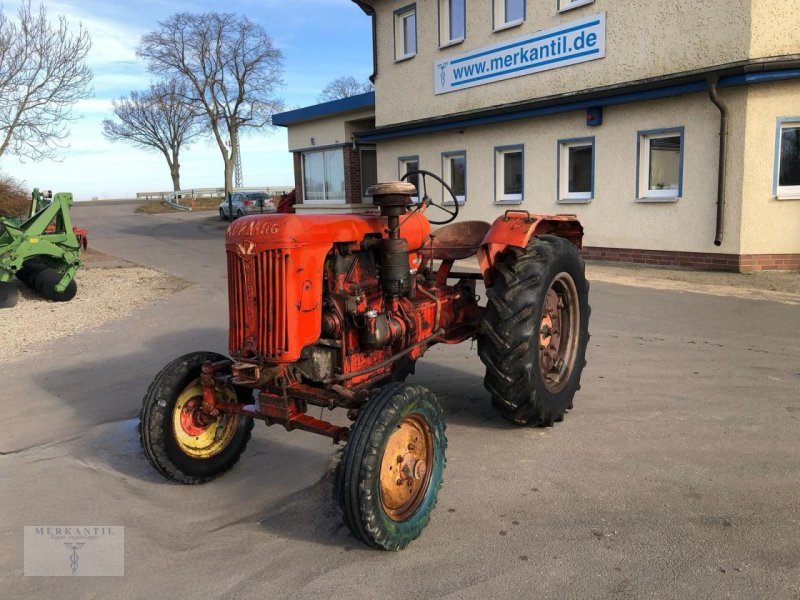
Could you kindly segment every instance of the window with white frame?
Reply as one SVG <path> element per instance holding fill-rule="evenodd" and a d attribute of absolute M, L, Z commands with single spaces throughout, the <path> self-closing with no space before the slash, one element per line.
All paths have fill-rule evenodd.
<path fill-rule="evenodd" d="M 303 200 L 309 202 L 322 202 L 345 203 L 345 188 L 343 152 L 342 148 L 336 148 L 302 153 L 303 181 Z"/>
<path fill-rule="evenodd" d="M 523 198 L 523 192 L 524 154 L 522 145 L 495 147 L 495 202 L 521 202 Z"/>
<path fill-rule="evenodd" d="M 417 49 L 416 10 L 416 5 L 414 4 L 398 9 L 394 12 L 395 44 L 395 60 L 402 60 L 413 57 L 416 53 Z"/>
<path fill-rule="evenodd" d="M 561 12 L 567 11 L 585 5 L 592 4 L 595 0 L 558 0 L 558 11 Z"/>
<path fill-rule="evenodd" d="M 466 29 L 466 21 L 465 0 L 439 0 L 439 42 L 441 47 L 457 43 L 464 40 Z"/>
<path fill-rule="evenodd" d="M 673 200 L 680 197 L 682 189 L 683 139 L 683 128 L 639 132 L 637 180 L 638 190 L 637 195 L 639 199 L 666 200 Z"/>
<path fill-rule="evenodd" d="M 594 194 L 594 138 L 579 138 L 581 139 L 559 140 L 558 169 L 558 201 L 563 202 L 585 202 L 591 200 Z"/>
<path fill-rule="evenodd" d="M 417 156 L 398 157 L 398 178 L 401 179 L 408 173 L 420 170 L 419 169 L 419 157 Z M 418 175 L 412 175 L 404 180 L 412 184 L 417 188 L 418 192 L 416 196 L 412 196 L 411 200 L 416 204 L 419 200 L 419 180 Z"/>
<path fill-rule="evenodd" d="M 495 31 L 521 24 L 525 18 L 525 0 L 493 0 L 494 26 Z"/>
<path fill-rule="evenodd" d="M 466 198 L 466 152 L 462 151 L 456 152 L 446 152 L 442 154 L 442 165 L 443 179 L 450 187 L 456 199 L 459 203 L 463 203 Z M 451 201 L 445 189 L 443 190 L 445 203 Z"/>
<path fill-rule="evenodd" d="M 778 197 L 800 197 L 800 116 L 796 119 L 780 119 L 778 123 L 776 146 L 774 195 Z"/>

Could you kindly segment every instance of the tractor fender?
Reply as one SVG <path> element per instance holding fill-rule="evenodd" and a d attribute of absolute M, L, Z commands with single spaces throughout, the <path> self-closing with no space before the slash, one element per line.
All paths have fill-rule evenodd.
<path fill-rule="evenodd" d="M 497 255 L 510 246 L 525 249 L 531 237 L 548 234 L 564 238 L 574 244 L 578 249 L 582 249 L 583 228 L 575 215 L 560 214 L 556 215 L 542 215 L 532 214 L 524 210 L 507 210 L 504 215 L 496 219 L 484 237 L 477 251 L 479 263 L 483 278 L 488 286 L 492 283 L 491 272 Z"/>

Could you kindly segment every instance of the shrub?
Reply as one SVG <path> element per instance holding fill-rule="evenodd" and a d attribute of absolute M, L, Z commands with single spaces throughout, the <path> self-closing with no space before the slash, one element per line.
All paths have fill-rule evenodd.
<path fill-rule="evenodd" d="M 26 216 L 30 208 L 31 192 L 24 185 L 24 183 L 19 181 L 8 175 L 0 174 L 0 216 L 15 217 Z"/>

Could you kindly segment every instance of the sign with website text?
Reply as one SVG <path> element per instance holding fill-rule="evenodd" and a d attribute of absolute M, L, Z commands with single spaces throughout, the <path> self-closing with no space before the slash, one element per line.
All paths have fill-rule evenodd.
<path fill-rule="evenodd" d="M 506 42 L 468 52 L 443 61 L 434 62 L 434 94 L 442 94 L 462 89 L 605 57 L 605 12 L 579 20 L 567 23 Z"/>

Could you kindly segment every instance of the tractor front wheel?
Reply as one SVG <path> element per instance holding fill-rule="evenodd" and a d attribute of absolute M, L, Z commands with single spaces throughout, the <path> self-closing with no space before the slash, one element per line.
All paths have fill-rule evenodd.
<path fill-rule="evenodd" d="M 215 417 L 202 411 L 203 389 L 200 380 L 202 366 L 206 361 L 217 362 L 225 360 L 224 356 L 210 352 L 195 352 L 183 356 L 168 364 L 156 377 L 149 387 L 143 401 L 140 419 L 140 439 L 145 455 L 158 472 L 168 478 L 183 484 L 198 484 L 212 480 L 232 468 L 243 452 L 250 438 L 254 419 L 242 415 L 223 413 Z M 216 389 L 230 402 L 252 403 L 251 389 L 219 384 Z"/>
<path fill-rule="evenodd" d="M 486 368 L 484 384 L 492 396 L 492 405 L 506 418 L 519 425 L 550 425 L 562 419 L 566 410 L 572 408 L 574 395 L 579 388 L 589 336 L 588 321 L 590 312 L 584 263 L 576 247 L 565 239 L 548 234 L 531 239 L 526 249 L 511 248 L 500 257 L 493 267 L 493 285 L 487 288 L 487 305 L 478 342 L 479 355 Z"/>
<path fill-rule="evenodd" d="M 401 550 L 419 536 L 429 521 L 442 483 L 445 464 L 446 437 L 441 408 L 433 393 L 422 386 L 391 382 L 368 400 L 352 428 L 336 476 L 336 494 L 346 524 L 359 539 L 370 546 L 387 550 Z"/>

